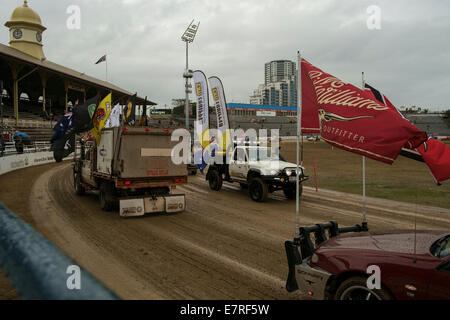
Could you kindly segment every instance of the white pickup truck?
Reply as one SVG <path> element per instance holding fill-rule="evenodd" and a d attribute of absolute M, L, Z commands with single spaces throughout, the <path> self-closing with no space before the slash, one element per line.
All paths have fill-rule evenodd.
<path fill-rule="evenodd" d="M 262 202 L 266 200 L 269 193 L 280 190 L 282 190 L 288 199 L 295 199 L 296 195 L 296 164 L 286 162 L 281 156 L 271 155 L 271 148 L 267 147 L 246 145 L 236 145 L 232 153 L 227 165 L 224 157 L 223 164 L 213 163 L 209 167 L 206 177 L 212 190 L 218 191 L 221 189 L 223 181 L 234 182 L 238 182 L 243 189 L 248 188 L 251 199 L 258 202 Z M 304 168 L 300 166 L 299 179 L 300 183 L 307 180 Z M 299 195 L 302 193 L 302 185 L 300 184 Z"/>

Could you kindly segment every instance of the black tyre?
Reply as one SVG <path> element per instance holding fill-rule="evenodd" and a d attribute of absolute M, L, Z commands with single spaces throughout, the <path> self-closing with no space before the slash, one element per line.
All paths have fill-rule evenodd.
<path fill-rule="evenodd" d="M 85 193 L 85 189 L 82 185 L 81 182 L 81 177 L 79 173 L 78 172 L 74 172 L 73 177 L 74 181 L 74 185 L 75 193 L 78 195 L 82 195 Z"/>
<path fill-rule="evenodd" d="M 381 289 L 368 289 L 366 281 L 368 280 L 364 277 L 356 276 L 348 279 L 342 282 L 339 286 L 336 292 L 335 296 L 335 300 L 393 300 L 392 296 L 386 288 L 382 284 Z"/>
<path fill-rule="evenodd" d="M 218 191 L 221 189 L 223 182 L 222 176 L 221 175 L 218 170 L 212 170 L 209 174 L 209 185 L 211 190 Z"/>
<path fill-rule="evenodd" d="M 295 185 L 291 188 L 289 188 L 283 189 L 284 195 L 285 195 L 287 199 L 295 199 L 296 197 L 296 187 Z M 303 187 L 301 183 L 299 186 L 299 196 L 301 197 L 303 189 Z"/>
<path fill-rule="evenodd" d="M 266 183 L 259 177 L 254 177 L 250 182 L 249 186 L 249 190 L 250 196 L 253 201 L 259 202 L 263 202 L 267 199 L 268 193 L 268 187 Z"/>
<path fill-rule="evenodd" d="M 109 211 L 113 210 L 116 203 L 115 204 L 114 197 L 114 188 L 110 183 L 104 182 L 103 184 L 102 182 L 99 192 L 99 197 L 100 205 L 101 209 L 105 211 Z"/>

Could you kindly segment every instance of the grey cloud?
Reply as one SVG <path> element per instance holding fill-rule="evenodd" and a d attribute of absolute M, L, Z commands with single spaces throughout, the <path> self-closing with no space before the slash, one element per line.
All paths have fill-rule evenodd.
<path fill-rule="evenodd" d="M 296 59 L 296 51 L 300 49 L 304 57 L 321 69 L 357 86 L 361 84 L 361 70 L 366 73 L 367 81 L 382 91 L 397 105 L 415 105 L 443 110 L 449 108 L 450 66 L 450 18 L 450 3 L 446 1 L 378 1 L 354 0 L 332 1 L 265 0 L 261 1 L 215 0 L 155 0 L 151 1 L 131 0 L 123 1 L 107 0 L 30 0 L 29 5 L 40 14 L 43 22 L 48 28 L 44 35 L 45 51 L 48 59 L 102 79 L 105 73 L 103 65 L 93 65 L 96 60 L 107 51 L 110 80 L 121 87 L 144 95 L 161 104 L 170 104 L 171 99 L 184 97 L 183 73 L 185 62 L 185 47 L 180 38 L 189 21 L 195 17 L 201 24 L 196 40 L 190 47 L 190 68 L 203 70 L 208 75 L 218 75 L 224 83 L 228 101 L 248 102 L 248 98 L 256 86 L 264 81 L 263 74 L 264 63 L 276 59 Z M 82 30 L 70 31 L 66 28 L 66 9 L 70 4 L 79 5 L 82 11 Z M 368 5 L 377 5 L 381 8 L 382 30 L 368 30 L 366 26 Z M 1 20 L 6 22 L 13 10 L 21 1 L 2 0 Z M 8 30 L 4 27 L 0 37 L 2 43 L 8 43 Z"/>

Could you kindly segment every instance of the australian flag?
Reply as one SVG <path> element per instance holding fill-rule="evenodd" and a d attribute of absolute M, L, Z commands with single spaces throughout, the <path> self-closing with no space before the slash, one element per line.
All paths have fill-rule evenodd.
<path fill-rule="evenodd" d="M 102 62 L 106 61 L 106 55 L 104 55 L 94 64 L 98 64 Z"/>

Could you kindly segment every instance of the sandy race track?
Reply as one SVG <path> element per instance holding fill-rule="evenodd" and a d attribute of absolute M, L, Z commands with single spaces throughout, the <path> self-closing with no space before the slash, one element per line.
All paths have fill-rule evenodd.
<path fill-rule="evenodd" d="M 77 196 L 73 190 L 70 164 L 42 166 L 34 170 L 40 170 L 30 187 L 29 196 L 20 215 L 81 265 L 124 299 L 302 299 L 297 293 L 289 294 L 284 290 L 287 268 L 283 242 L 294 237 L 295 219 L 295 201 L 287 201 L 281 192 L 273 193 L 265 204 L 251 201 L 245 189 L 240 191 L 239 184 L 225 184 L 220 192 L 211 191 L 201 175 L 190 177 L 189 184 L 175 191 L 187 194 L 187 210 L 180 214 L 148 216 L 123 220 L 116 212 L 104 212 L 100 210 L 96 194 Z M 450 210 L 369 198 L 367 204 L 370 230 L 412 229 L 416 215 L 418 229 L 450 229 Z M 306 187 L 301 204 L 301 224 L 305 225 L 332 220 L 336 220 L 342 225 L 353 225 L 361 222 L 361 202 L 358 196 L 322 190 L 318 193 Z M 21 172 L 9 174 L 9 180 Z M 14 188 L 22 188 L 19 183 Z"/>

